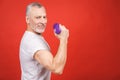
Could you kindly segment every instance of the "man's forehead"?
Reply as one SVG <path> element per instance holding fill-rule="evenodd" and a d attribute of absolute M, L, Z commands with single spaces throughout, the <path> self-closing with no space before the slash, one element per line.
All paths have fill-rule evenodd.
<path fill-rule="evenodd" d="M 32 7 L 31 8 L 30 13 L 33 15 L 39 15 L 37 14 L 41 15 L 40 14 L 46 15 L 46 11 L 44 7 L 40 7 L 40 8 L 36 6 Z"/>

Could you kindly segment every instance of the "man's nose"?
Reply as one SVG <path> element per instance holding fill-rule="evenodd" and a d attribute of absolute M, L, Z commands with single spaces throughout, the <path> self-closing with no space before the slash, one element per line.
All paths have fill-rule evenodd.
<path fill-rule="evenodd" d="M 40 22 L 43 23 L 47 23 L 47 19 L 43 18 L 41 18 Z"/>

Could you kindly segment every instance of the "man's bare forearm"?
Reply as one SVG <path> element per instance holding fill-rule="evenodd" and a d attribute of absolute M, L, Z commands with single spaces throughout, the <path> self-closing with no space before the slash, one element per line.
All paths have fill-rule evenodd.
<path fill-rule="evenodd" d="M 60 42 L 57 53 L 54 58 L 53 60 L 53 64 L 55 67 L 55 72 L 58 73 L 62 73 L 63 70 L 66 62 L 67 56 L 67 39 L 63 39 L 65 40 L 60 40 Z"/>

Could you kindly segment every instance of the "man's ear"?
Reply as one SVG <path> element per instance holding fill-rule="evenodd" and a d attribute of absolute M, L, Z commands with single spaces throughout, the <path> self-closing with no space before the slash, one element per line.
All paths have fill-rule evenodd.
<path fill-rule="evenodd" d="M 26 23 L 29 24 L 29 18 L 30 17 L 26 16 Z"/>

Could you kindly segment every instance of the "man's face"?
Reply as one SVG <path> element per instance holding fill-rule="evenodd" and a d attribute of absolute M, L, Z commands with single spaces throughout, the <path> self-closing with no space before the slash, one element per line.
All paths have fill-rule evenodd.
<path fill-rule="evenodd" d="M 32 7 L 30 11 L 30 13 L 28 19 L 28 24 L 32 29 L 34 31 L 38 33 L 43 33 L 46 27 L 47 20 L 45 8 L 43 7 L 39 8 L 37 7 Z"/>

